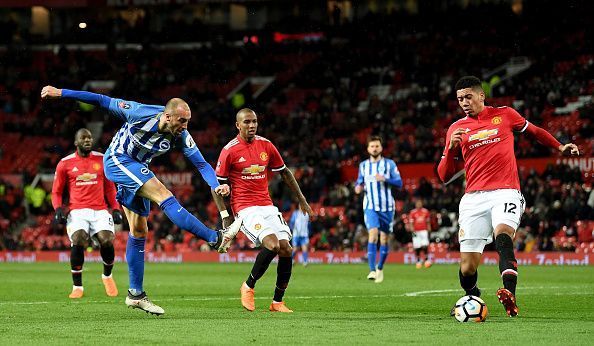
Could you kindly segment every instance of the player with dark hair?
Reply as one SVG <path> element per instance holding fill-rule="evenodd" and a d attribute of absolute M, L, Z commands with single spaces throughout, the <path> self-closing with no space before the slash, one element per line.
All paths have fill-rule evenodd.
<path fill-rule="evenodd" d="M 268 171 L 280 173 L 282 178 L 298 201 L 300 210 L 311 216 L 313 212 L 302 193 L 298 184 L 290 169 L 286 167 L 284 162 L 276 147 L 267 139 L 256 135 L 258 124 L 258 117 L 252 109 L 244 108 L 236 114 L 236 127 L 240 133 L 221 150 L 216 169 L 217 176 L 220 180 L 229 182 L 232 188 L 231 197 L 231 206 L 233 211 L 243 222 L 241 230 L 255 245 L 261 247 L 249 276 L 240 289 L 242 306 L 249 311 L 255 311 L 254 289 L 258 280 L 263 276 L 273 259 L 278 255 L 277 277 L 273 300 L 269 308 L 272 312 L 292 312 L 282 301 L 292 273 L 292 261 L 291 232 L 283 216 L 273 204 L 268 191 Z"/>
<path fill-rule="evenodd" d="M 437 168 L 441 180 L 447 183 L 456 173 L 456 160 L 463 159 L 466 173 L 466 189 L 459 206 L 459 234 L 461 258 L 459 276 L 461 286 L 468 295 L 480 296 L 480 290 L 477 285 L 478 273 L 477 271 L 485 245 L 491 243 L 494 235 L 496 248 L 499 255 L 499 268 L 504 287 L 497 290 L 497 296 L 510 318 L 519 314 L 516 302 L 517 262 L 514 254 L 513 239 L 524 209 L 524 199 L 521 193 L 517 165 L 514 150 L 514 132 L 526 132 L 540 143 L 559 152 L 574 155 L 579 155 L 578 147 L 571 143 L 562 145 L 548 132 L 530 123 L 512 108 L 485 106 L 485 94 L 477 77 L 467 76 L 460 79 L 455 86 L 457 100 L 466 116 L 452 124 L 447 131 L 445 150 Z"/>
<path fill-rule="evenodd" d="M 75 299 L 83 297 L 84 291 L 82 280 L 82 275 L 84 260 L 84 252 L 94 236 L 100 246 L 100 253 L 103 260 L 103 270 L 102 279 L 107 295 L 113 297 L 118 295 L 117 287 L 112 275 L 115 255 L 113 243 L 114 237 L 114 224 L 122 224 L 122 216 L 120 206 L 116 200 L 116 190 L 114 184 L 105 177 L 103 167 L 103 153 L 92 151 L 93 139 L 92 134 L 88 129 L 82 128 L 76 132 L 74 143 L 77 151 L 65 157 L 57 164 L 52 191 L 52 204 L 55 210 L 55 221 L 66 225 L 67 233 L 71 242 L 71 252 L 70 259 L 73 288 L 69 297 Z M 66 189 L 69 197 L 68 207 L 69 213 L 66 219 L 66 211 L 63 206 L 63 194 Z M 112 210 L 111 216 L 108 211 L 108 205 Z"/>
<path fill-rule="evenodd" d="M 393 229 L 394 210 L 395 205 L 390 186 L 402 187 L 402 179 L 394 161 L 382 156 L 383 147 L 381 137 L 372 135 L 367 142 L 367 150 L 370 158 L 360 163 L 358 176 L 355 186 L 355 193 L 359 194 L 364 191 L 363 207 L 364 211 L 364 221 L 368 231 L 368 262 L 370 271 L 366 279 L 373 280 L 377 283 L 383 282 L 384 276 L 383 267 L 389 253 L 388 238 Z M 376 263 L 378 234 L 380 230 L 380 261 Z"/>
<path fill-rule="evenodd" d="M 126 251 L 126 257 L 129 269 L 130 288 L 126 300 L 126 305 L 157 315 L 164 314 L 163 309 L 150 301 L 143 289 L 145 240 L 148 232 L 147 218 L 150 210 L 150 201 L 157 203 L 170 220 L 180 228 L 188 231 L 207 242 L 220 252 L 226 252 L 239 229 L 242 220 L 237 220 L 224 229 L 216 231 L 207 227 L 184 208 L 148 167 L 152 159 L 167 152 L 175 145 L 181 148 L 184 154 L 194 165 L 211 188 L 211 192 L 216 203 L 224 208 L 223 196 L 228 195 L 230 191 L 227 184 L 220 185 L 213 169 L 205 160 L 187 129 L 191 116 L 191 110 L 186 102 L 178 98 L 170 99 L 165 106 L 149 105 L 118 99 L 95 93 L 65 89 L 58 89 L 52 86 L 45 86 L 41 92 L 42 99 L 61 98 L 69 98 L 100 106 L 125 122 L 113 139 L 104 157 L 105 176 L 117 185 L 117 198 L 122 205 L 130 226 L 130 231 Z M 226 209 L 219 209 L 222 218 L 230 219 Z"/>

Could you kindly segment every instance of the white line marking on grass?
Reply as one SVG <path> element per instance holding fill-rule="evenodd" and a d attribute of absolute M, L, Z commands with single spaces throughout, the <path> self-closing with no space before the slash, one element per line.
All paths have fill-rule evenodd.
<path fill-rule="evenodd" d="M 306 300 L 317 299 L 339 299 L 382 298 L 412 297 L 429 296 L 447 296 L 453 293 L 461 293 L 462 289 L 452 289 L 432 290 L 409 292 L 398 294 L 370 295 L 332 295 L 310 296 L 291 296 L 290 299 L 302 299 Z M 235 301 L 241 299 L 238 297 L 191 297 L 181 298 L 170 297 L 153 300 L 156 302 L 177 301 Z M 523 295 L 527 294 L 525 291 L 541 291 L 563 289 L 582 289 L 586 287 L 582 286 L 522 286 L 518 288 L 523 292 L 519 293 Z M 6 301 L 0 303 L 0 305 L 37 305 L 63 303 L 68 301 L 34 301 L 24 302 Z M 559 296 L 594 295 L 593 293 L 581 291 L 575 292 L 565 292 L 545 293 L 551 296 Z M 68 302 L 76 304 L 99 303 L 103 304 L 107 303 L 122 302 L 119 300 L 87 300 L 84 299 L 75 301 Z M 483 288 L 484 292 L 497 290 L 495 288 L 488 287 Z M 257 300 L 267 300 L 271 297 L 256 297 Z M 535 293 L 528 293 L 529 296 Z"/>

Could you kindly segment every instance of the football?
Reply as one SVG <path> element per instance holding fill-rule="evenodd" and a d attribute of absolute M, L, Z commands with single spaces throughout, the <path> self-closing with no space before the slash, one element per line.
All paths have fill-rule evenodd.
<path fill-rule="evenodd" d="M 455 305 L 454 317 L 460 322 L 484 322 L 488 314 L 488 310 L 486 305 L 484 301 L 480 298 L 475 296 L 469 295 L 464 296 L 457 301 Z"/>

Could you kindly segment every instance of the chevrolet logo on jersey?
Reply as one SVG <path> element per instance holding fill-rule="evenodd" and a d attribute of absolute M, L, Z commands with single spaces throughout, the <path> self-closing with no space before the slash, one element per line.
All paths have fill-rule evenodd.
<path fill-rule="evenodd" d="M 97 174 L 85 173 L 80 175 L 79 175 L 76 177 L 76 181 L 87 181 L 96 180 L 97 178 Z"/>
<path fill-rule="evenodd" d="M 496 135 L 498 134 L 498 129 L 493 129 L 489 130 L 482 130 L 470 136 L 469 137 L 468 141 L 481 140 L 483 140 Z"/>
<path fill-rule="evenodd" d="M 242 170 L 242 174 L 246 174 L 255 175 L 259 174 L 265 170 L 266 168 L 265 166 L 261 166 L 256 164 L 254 164 L 250 166 L 245 168 Z"/>

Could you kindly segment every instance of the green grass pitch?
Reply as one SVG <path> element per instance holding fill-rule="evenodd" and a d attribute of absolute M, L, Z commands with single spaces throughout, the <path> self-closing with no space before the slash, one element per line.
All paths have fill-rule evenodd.
<path fill-rule="evenodd" d="M 518 288 L 519 318 L 510 319 L 495 298 L 495 291 L 501 284 L 496 266 L 484 266 L 479 269 L 479 282 L 490 313 L 485 323 L 459 323 L 449 316 L 450 307 L 462 294 L 458 284 L 457 265 L 436 265 L 431 268 L 418 270 L 412 266 L 386 265 L 385 281 L 380 285 L 366 279 L 367 265 L 311 265 L 306 268 L 296 264 L 285 301 L 296 312 L 292 314 L 271 313 L 266 310 L 271 303 L 277 268 L 273 264 L 256 287 L 257 310 L 251 313 L 243 310 L 239 300 L 239 288 L 251 268 L 250 264 L 146 264 L 145 287 L 151 298 L 165 309 L 165 315 L 158 317 L 124 306 L 127 277 L 125 264 L 117 264 L 114 270 L 120 293 L 118 298 L 105 297 L 100 278 L 101 264 L 87 263 L 83 277 L 85 297 L 74 302 L 67 297 L 71 284 L 68 264 L 50 263 L 22 264 L 2 263 L 0 267 L 0 344 L 12 345 L 33 344 L 262 344 L 328 344 L 353 345 L 414 343 L 440 345 L 466 344 L 535 345 L 562 344 L 567 345 L 592 344 L 594 329 L 594 267 L 521 267 Z"/>

